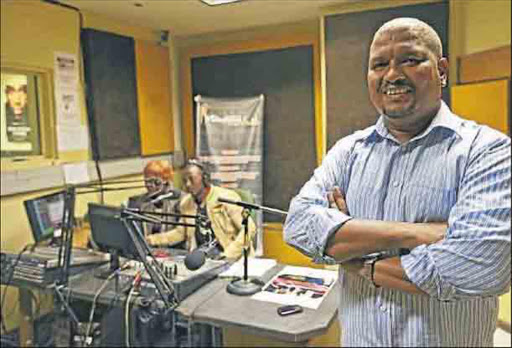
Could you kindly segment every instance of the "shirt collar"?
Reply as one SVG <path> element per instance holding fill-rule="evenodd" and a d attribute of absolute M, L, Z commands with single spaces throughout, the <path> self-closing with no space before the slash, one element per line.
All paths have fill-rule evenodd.
<path fill-rule="evenodd" d="M 433 129 L 438 128 L 445 128 L 450 130 L 459 135 L 461 135 L 459 131 L 460 123 L 458 122 L 458 118 L 454 115 L 444 101 L 441 100 L 441 105 L 436 115 L 428 127 L 421 133 L 410 140 L 411 141 L 422 138 L 429 134 Z M 384 116 L 381 114 L 375 126 L 375 132 L 384 138 L 388 138 L 397 141 L 389 132 L 384 123 Z"/>

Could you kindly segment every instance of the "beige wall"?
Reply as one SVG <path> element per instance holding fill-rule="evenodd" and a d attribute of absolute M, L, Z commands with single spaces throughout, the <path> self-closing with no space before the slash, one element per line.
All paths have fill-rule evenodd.
<path fill-rule="evenodd" d="M 458 55 L 463 55 L 475 53 L 502 46 L 510 45 L 511 39 L 511 1 L 507 0 L 472 0 L 468 1 L 452 0 L 455 11 L 452 15 L 451 19 L 457 23 L 457 35 L 459 50 Z"/>
<path fill-rule="evenodd" d="M 55 52 L 62 52 L 79 54 L 79 17 L 75 11 L 37 1 L 21 1 L 1 1 L 1 64 L 20 67 L 44 69 L 53 72 L 53 61 Z M 29 225 L 23 205 L 24 200 L 57 191 L 55 189 L 1 197 L 1 217 L 0 246 L 2 251 L 19 252 L 25 244 L 33 242 Z M 89 27 L 149 41 L 156 41 L 158 37 L 153 30 L 133 26 L 118 22 L 90 13 L 84 13 L 84 27 Z M 83 161 L 91 158 L 89 151 L 68 153 L 58 153 L 58 159 L 39 163 L 24 163 L 22 167 L 32 167 L 42 165 L 57 165 L 64 162 L 75 161 Z M 11 313 L 6 319 L 7 329 L 17 326 L 19 320 L 16 308 L 17 300 L 17 290 L 9 289 L 6 300 L 7 305 L 3 313 Z M 118 204 L 132 195 L 143 191 L 142 189 L 105 194 L 105 200 L 106 204 Z M 88 201 L 99 201 L 99 194 L 78 197 L 76 207 L 76 216 L 80 217 L 85 214 Z M 87 125 L 85 103 L 83 96 L 83 88 L 81 88 L 82 125 Z M 2 172 L 10 165 L 2 164 Z M 9 169 L 21 169 L 20 165 Z M 2 292 L 6 289 L 2 285 Z M 130 178 L 141 178 L 137 176 Z"/>
<path fill-rule="evenodd" d="M 506 46 L 511 44 L 511 1 L 507 0 L 450 0 L 450 80 L 453 85 L 456 81 L 456 59 L 462 56 L 501 47 Z"/>

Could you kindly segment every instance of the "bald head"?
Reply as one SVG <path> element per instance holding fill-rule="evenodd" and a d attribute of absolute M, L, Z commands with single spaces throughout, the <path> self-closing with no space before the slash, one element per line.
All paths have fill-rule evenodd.
<path fill-rule="evenodd" d="M 408 32 L 412 39 L 419 41 L 423 45 L 427 47 L 438 59 L 442 57 L 442 45 L 441 40 L 438 34 L 431 26 L 424 22 L 415 18 L 410 18 L 404 17 L 402 18 L 397 18 L 384 23 L 376 32 L 373 38 L 372 45 L 373 47 L 374 42 L 383 35 L 388 35 L 394 32 Z"/>

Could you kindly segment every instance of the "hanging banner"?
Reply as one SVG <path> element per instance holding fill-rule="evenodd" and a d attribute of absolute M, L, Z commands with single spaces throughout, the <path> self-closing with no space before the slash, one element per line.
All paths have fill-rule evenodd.
<path fill-rule="evenodd" d="M 263 125 L 264 95 L 248 98 L 211 98 L 198 95 L 195 99 L 196 103 L 196 154 L 200 160 L 209 164 L 213 184 L 220 186 L 237 190 L 249 191 L 253 195 L 255 204 L 262 205 L 263 183 L 262 179 L 263 169 Z M 262 237 L 262 215 L 259 211 L 255 213 L 257 227 L 256 254 L 261 255 L 263 251 Z M 242 200 L 247 200 L 247 198 L 242 195 Z"/>

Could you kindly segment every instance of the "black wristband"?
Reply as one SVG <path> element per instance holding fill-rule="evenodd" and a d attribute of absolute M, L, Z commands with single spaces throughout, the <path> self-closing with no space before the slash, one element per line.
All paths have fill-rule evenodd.
<path fill-rule="evenodd" d="M 378 256 L 371 260 L 370 269 L 370 280 L 373 285 L 375 288 L 379 288 L 380 286 L 376 284 L 374 276 L 375 274 L 375 263 L 380 260 L 383 259 L 379 256 Z"/>

